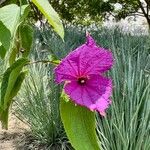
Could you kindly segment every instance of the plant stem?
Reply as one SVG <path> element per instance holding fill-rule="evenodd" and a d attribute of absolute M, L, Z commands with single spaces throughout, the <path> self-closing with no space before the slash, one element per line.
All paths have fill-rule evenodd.
<path fill-rule="evenodd" d="M 50 63 L 54 65 L 58 65 L 59 63 L 60 62 L 46 60 L 39 60 L 37 61 L 29 62 L 29 65 L 37 63 Z"/>

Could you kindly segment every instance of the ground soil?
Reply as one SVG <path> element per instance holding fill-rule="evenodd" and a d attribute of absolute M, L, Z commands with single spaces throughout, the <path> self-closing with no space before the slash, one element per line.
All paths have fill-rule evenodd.
<path fill-rule="evenodd" d="M 0 124 L 0 150 L 24 150 L 25 148 L 25 144 L 28 133 L 29 135 L 29 130 L 27 126 L 27 125 L 22 122 L 12 114 L 11 114 L 9 118 L 10 118 L 9 121 L 9 129 L 7 130 L 3 130 Z"/>

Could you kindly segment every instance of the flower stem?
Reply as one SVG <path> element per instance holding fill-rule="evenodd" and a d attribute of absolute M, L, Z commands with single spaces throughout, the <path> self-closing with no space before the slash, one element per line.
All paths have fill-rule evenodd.
<path fill-rule="evenodd" d="M 54 65 L 57 65 L 61 62 L 59 60 L 55 61 L 43 60 L 39 60 L 37 61 L 29 62 L 29 65 L 37 63 L 50 63 Z"/>

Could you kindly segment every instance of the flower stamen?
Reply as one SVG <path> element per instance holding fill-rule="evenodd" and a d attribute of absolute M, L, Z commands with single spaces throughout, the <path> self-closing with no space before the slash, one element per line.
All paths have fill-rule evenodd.
<path fill-rule="evenodd" d="M 83 77 L 79 78 L 78 78 L 77 82 L 81 85 L 84 85 L 85 84 L 87 79 Z"/>

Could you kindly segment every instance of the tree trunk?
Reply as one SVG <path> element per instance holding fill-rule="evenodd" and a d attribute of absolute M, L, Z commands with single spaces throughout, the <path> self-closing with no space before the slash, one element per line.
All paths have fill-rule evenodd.
<path fill-rule="evenodd" d="M 147 21 L 149 29 L 150 32 L 150 18 L 148 18 Z"/>
<path fill-rule="evenodd" d="M 150 22 L 149 9 L 149 3 L 147 3 L 147 1 L 145 1 L 147 5 L 147 13 L 146 10 L 144 8 L 144 6 L 143 6 L 141 1 L 139 0 L 138 1 L 139 5 L 143 13 L 145 18 L 146 18 L 148 24 L 149 30 L 150 32 Z M 149 2 L 150 1 L 148 1 L 148 2 Z"/>

